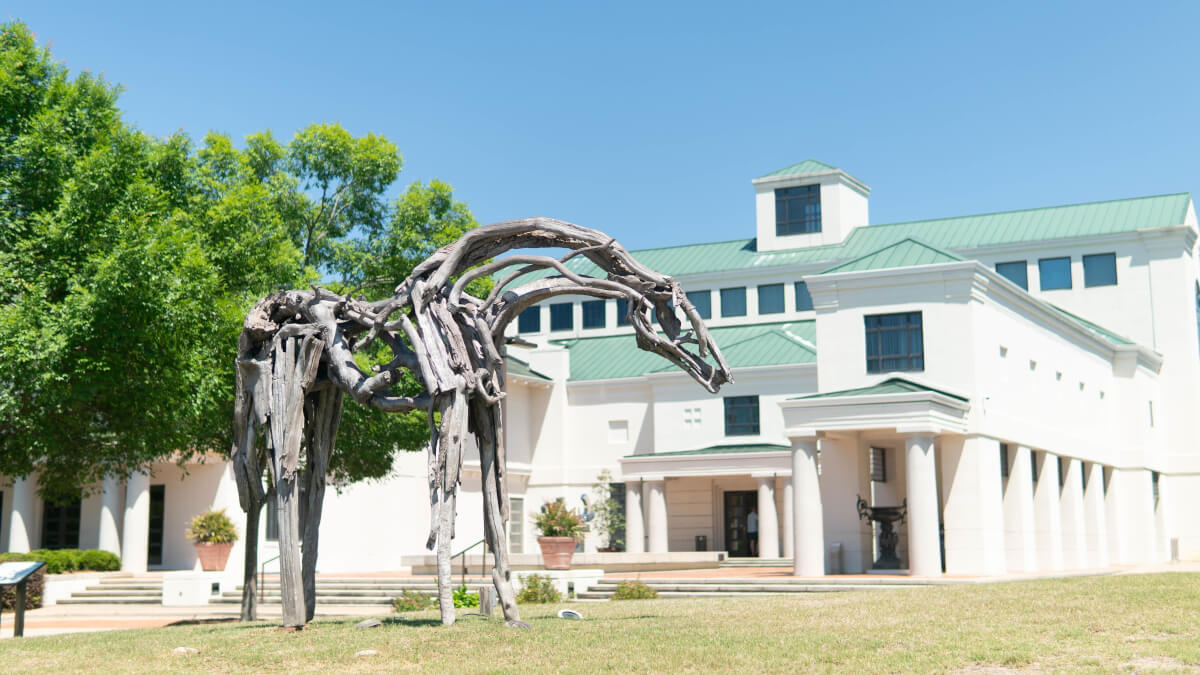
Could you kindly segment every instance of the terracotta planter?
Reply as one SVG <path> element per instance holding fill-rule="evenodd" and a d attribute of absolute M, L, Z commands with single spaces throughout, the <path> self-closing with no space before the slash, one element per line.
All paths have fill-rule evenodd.
<path fill-rule="evenodd" d="M 195 542 L 195 547 L 203 569 L 205 571 L 223 571 L 225 567 L 233 546 L 232 542 L 219 543 L 201 542 Z"/>
<path fill-rule="evenodd" d="M 572 537 L 539 537 L 538 542 L 541 549 L 545 569 L 551 570 L 564 570 L 569 569 L 575 548 L 577 544 L 576 539 Z"/>

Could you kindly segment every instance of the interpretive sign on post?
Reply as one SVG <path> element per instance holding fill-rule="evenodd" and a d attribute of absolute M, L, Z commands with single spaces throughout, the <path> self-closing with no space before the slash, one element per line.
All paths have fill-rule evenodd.
<path fill-rule="evenodd" d="M 14 633 L 14 637 L 23 637 L 24 617 L 26 599 L 26 588 L 29 578 L 37 571 L 45 566 L 46 562 L 6 562 L 0 564 L 0 588 L 7 586 L 16 586 Z"/>

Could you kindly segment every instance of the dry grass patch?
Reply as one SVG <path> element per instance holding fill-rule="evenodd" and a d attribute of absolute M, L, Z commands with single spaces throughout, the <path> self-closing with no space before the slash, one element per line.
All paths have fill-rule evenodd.
<path fill-rule="evenodd" d="M 501 621 L 465 616 L 453 628 L 441 628 L 433 611 L 386 617 L 381 628 L 356 630 L 357 619 L 317 621 L 303 632 L 283 634 L 268 624 L 216 624 L 7 640 L 0 644 L 0 661 L 6 671 L 318 671 L 393 672 L 401 670 L 539 672 L 584 671 L 680 671 L 927 672 L 1006 673 L 1071 671 L 1200 670 L 1200 574 L 1163 574 L 767 597 L 690 600 L 639 600 L 616 603 L 569 603 L 521 608 L 533 631 L 507 630 Z M 584 621 L 563 621 L 553 615 L 565 605 L 584 613 Z M 194 647 L 196 654 L 174 654 L 173 648 Z M 362 650 L 375 650 L 374 655 L 354 657 Z"/>

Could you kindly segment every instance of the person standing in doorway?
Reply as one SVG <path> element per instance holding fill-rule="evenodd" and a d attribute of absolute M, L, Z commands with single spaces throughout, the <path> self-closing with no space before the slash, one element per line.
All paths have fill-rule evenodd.
<path fill-rule="evenodd" d="M 758 517 L 756 509 L 752 508 L 747 518 L 747 530 L 749 541 L 749 546 L 750 554 L 753 558 L 758 556 Z"/>

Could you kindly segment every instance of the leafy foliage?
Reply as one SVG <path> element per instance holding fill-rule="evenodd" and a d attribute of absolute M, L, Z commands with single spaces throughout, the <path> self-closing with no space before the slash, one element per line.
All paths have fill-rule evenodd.
<path fill-rule="evenodd" d="M 578 512 L 566 506 L 565 500 L 561 497 L 555 500 L 544 503 L 539 512 L 534 518 L 535 525 L 542 535 L 548 537 L 573 537 L 577 539 L 581 537 L 584 531 L 584 521 Z"/>
<path fill-rule="evenodd" d="M 406 589 L 398 596 L 393 601 L 393 612 L 402 612 L 419 611 L 431 609 L 437 606 L 436 597 L 410 589 Z"/>
<path fill-rule="evenodd" d="M 118 571 L 121 567 L 120 557 L 109 551 L 94 549 L 83 551 L 80 556 L 80 570 L 105 571 Z"/>
<path fill-rule="evenodd" d="M 453 590 L 453 602 L 455 608 L 461 608 L 478 607 L 480 602 L 479 594 L 470 592 L 465 584 L 464 584 Z"/>
<path fill-rule="evenodd" d="M 225 513 L 225 509 L 211 511 L 195 516 L 192 520 L 186 532 L 186 536 L 195 543 L 228 543 L 235 542 L 238 538 L 237 532 L 232 520 Z"/>
<path fill-rule="evenodd" d="M 156 139 L 123 123 L 117 104 L 120 88 L 89 72 L 72 75 L 19 21 L 0 25 L 0 473 L 14 478 L 38 472 L 40 491 L 47 497 L 74 495 L 106 474 L 123 475 L 169 456 L 182 461 L 228 451 L 233 394 L 232 362 L 244 313 L 266 292 L 320 281 L 342 293 L 356 288 L 375 297 L 405 277 L 428 252 L 476 225 L 469 211 L 443 182 L 415 183 L 395 202 L 384 198 L 403 165 L 395 144 L 379 135 L 355 137 L 337 124 L 310 124 L 285 143 L 266 131 L 248 136 L 240 149 L 229 136 L 210 132 L 198 145 L 182 133 Z M 340 484 L 388 475 L 395 452 L 421 448 L 428 436 L 422 415 L 382 415 L 348 404 L 342 427 L 343 444 L 331 459 L 331 472 Z M 486 293 L 486 279 L 471 290 Z"/>
<path fill-rule="evenodd" d="M 617 587 L 611 599 L 616 600 L 653 599 L 658 597 L 657 591 L 639 580 L 627 580 L 620 583 Z"/>
<path fill-rule="evenodd" d="M 562 599 L 560 593 L 549 577 L 537 574 L 522 577 L 522 587 L 516 597 L 516 601 L 521 604 L 541 604 L 558 602 Z"/>
<path fill-rule="evenodd" d="M 59 574 L 72 571 L 114 571 L 120 569 L 120 558 L 111 552 L 95 549 L 81 551 L 77 549 L 37 549 L 27 553 L 8 553 L 0 554 L 0 562 L 21 561 L 40 561 L 46 563 L 45 572 L 51 574 Z"/>
<path fill-rule="evenodd" d="M 623 537 L 625 525 L 625 518 L 624 511 L 621 505 L 612 495 L 612 475 L 608 469 L 604 469 L 597 477 L 597 481 L 593 486 L 593 509 L 595 516 L 593 520 L 594 526 L 605 538 L 605 548 L 622 550 L 625 543 Z"/>

